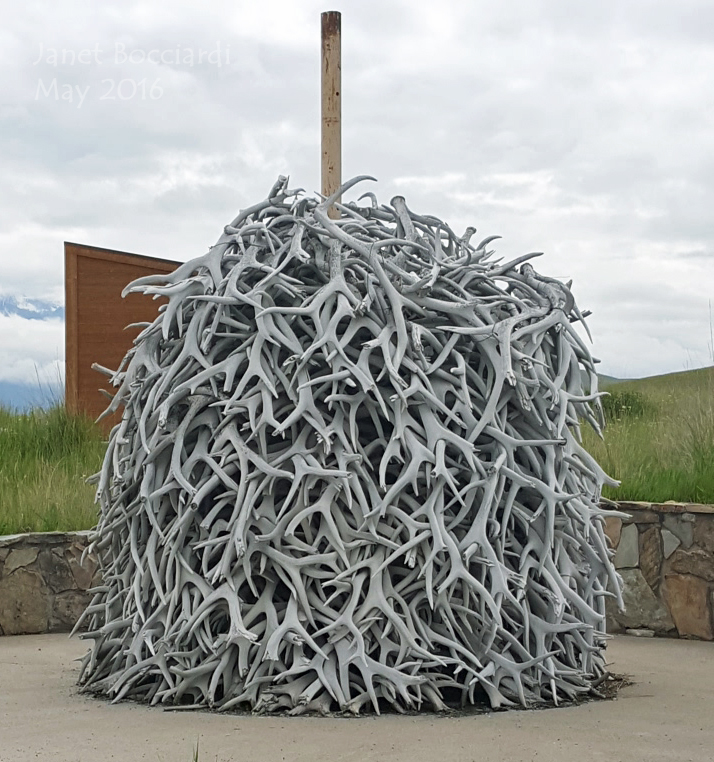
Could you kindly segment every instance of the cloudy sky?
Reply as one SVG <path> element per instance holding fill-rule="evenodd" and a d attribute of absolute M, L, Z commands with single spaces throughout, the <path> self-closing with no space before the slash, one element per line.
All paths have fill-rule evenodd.
<path fill-rule="evenodd" d="M 572 280 L 580 307 L 594 311 L 590 323 L 602 372 L 630 378 L 711 365 L 711 301 L 714 293 L 714 5 L 710 0 L 600 0 L 596 4 L 557 0 L 441 0 L 365 0 L 342 2 L 232 0 L 171 3 L 4 2 L 1 44 L 0 294 L 63 301 L 63 240 L 181 260 L 203 253 L 239 209 L 262 199 L 279 174 L 290 174 L 293 185 L 319 191 L 319 12 L 332 9 L 343 12 L 343 177 L 370 173 L 380 180 L 374 189 L 384 202 L 401 193 L 415 211 L 438 215 L 457 229 L 474 224 L 482 235 L 501 234 L 497 253 L 507 256 L 544 250 L 538 269 L 551 276 Z M 63 358 L 63 324 L 0 319 L 0 380 L 33 380 L 38 366 L 45 373 Z"/>

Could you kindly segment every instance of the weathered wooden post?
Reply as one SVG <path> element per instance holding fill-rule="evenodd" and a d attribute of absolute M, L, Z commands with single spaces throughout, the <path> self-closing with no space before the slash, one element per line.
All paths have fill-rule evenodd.
<path fill-rule="evenodd" d="M 324 196 L 329 196 L 341 186 L 341 13 L 334 10 L 321 13 L 322 64 L 321 71 L 321 147 L 322 151 L 321 174 L 321 191 Z M 327 213 L 332 219 L 339 218 L 339 213 L 332 205 Z"/>

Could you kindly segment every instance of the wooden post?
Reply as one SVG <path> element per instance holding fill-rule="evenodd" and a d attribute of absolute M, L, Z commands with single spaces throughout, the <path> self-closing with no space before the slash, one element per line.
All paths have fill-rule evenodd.
<path fill-rule="evenodd" d="M 321 145 L 322 151 L 321 174 L 321 193 L 327 197 L 334 193 L 341 184 L 341 14 L 335 10 L 321 13 L 322 65 L 321 73 L 322 115 Z M 339 211 L 332 205 L 327 212 L 332 219 L 339 218 Z"/>

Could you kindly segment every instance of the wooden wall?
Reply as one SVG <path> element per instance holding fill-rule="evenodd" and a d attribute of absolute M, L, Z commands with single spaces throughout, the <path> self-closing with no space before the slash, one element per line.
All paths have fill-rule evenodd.
<path fill-rule="evenodd" d="M 125 329 L 131 323 L 155 320 L 161 301 L 142 294 L 130 294 L 122 300 L 121 291 L 131 280 L 147 275 L 172 272 L 180 263 L 173 261 L 65 242 L 65 312 L 66 318 L 65 375 L 65 404 L 70 411 L 84 412 L 95 420 L 110 402 L 98 389 L 102 388 L 114 392 L 108 378 L 91 368 L 93 362 L 115 370 L 141 328 Z M 120 417 L 115 416 L 102 420 L 102 426 L 107 432 Z"/>

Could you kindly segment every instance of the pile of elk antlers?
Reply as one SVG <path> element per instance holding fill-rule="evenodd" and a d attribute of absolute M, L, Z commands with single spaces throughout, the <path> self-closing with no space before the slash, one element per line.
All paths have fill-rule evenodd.
<path fill-rule="evenodd" d="M 92 547 L 101 557 L 104 580 L 83 618 L 94 644 L 83 663 L 81 681 L 90 691 L 166 704 L 299 712 L 391 706 L 398 710 L 487 700 L 492 707 L 570 700 L 594 691 L 604 675 L 604 607 L 608 580 L 618 589 L 603 530 L 600 489 L 609 479 L 579 443 L 579 420 L 598 426 L 600 411 L 594 362 L 574 325 L 583 319 L 567 286 L 535 272 L 527 255 L 507 263 L 493 261 L 488 239 L 472 246 L 473 228 L 460 237 L 438 218 L 413 213 L 400 196 L 381 206 L 371 193 L 366 204 L 337 204 L 339 220 L 327 216 L 337 196 L 320 201 L 291 190 L 281 177 L 266 200 L 242 212 L 206 255 L 182 265 L 172 274 L 140 278 L 125 289 L 168 298 L 157 319 L 144 328 L 112 379 L 117 390 L 109 411 L 125 408 L 121 422 L 113 430 L 98 484 L 101 516 Z"/>

